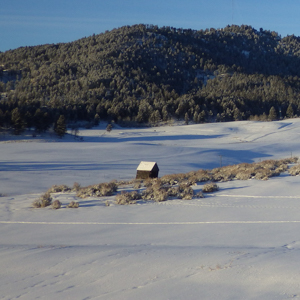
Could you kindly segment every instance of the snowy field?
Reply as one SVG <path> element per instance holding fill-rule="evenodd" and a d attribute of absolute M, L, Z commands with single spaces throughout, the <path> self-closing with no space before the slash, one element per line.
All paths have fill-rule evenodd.
<path fill-rule="evenodd" d="M 127 300 L 154 299 L 158 300 L 175 299 L 261 299 L 268 300 L 300 298 L 300 177 L 294 177 L 284 174 L 266 181 L 253 180 L 218 183 L 221 190 L 202 199 L 184 200 L 171 200 L 159 203 L 149 202 L 129 206 L 105 205 L 106 200 L 113 202 L 113 197 L 77 199 L 74 194 L 54 194 L 54 199 L 60 199 L 64 208 L 57 210 L 49 208 L 35 209 L 31 207 L 31 202 L 54 184 L 64 184 L 72 186 L 75 181 L 83 186 L 113 180 L 128 180 L 135 177 L 136 169 L 141 160 L 156 161 L 160 169 L 160 175 L 187 172 L 203 168 L 207 169 L 244 162 L 250 163 L 268 159 L 279 159 L 300 155 L 300 118 L 274 122 L 240 122 L 130 129 L 126 128 L 114 128 L 109 134 L 103 125 L 95 129 L 80 130 L 81 140 L 76 140 L 70 135 L 60 140 L 53 136 L 31 137 L 0 136 L 0 202 L 0 299 L 50 299 L 123 299 Z M 66 209 L 66 205 L 74 199 L 80 203 L 79 209 Z"/>

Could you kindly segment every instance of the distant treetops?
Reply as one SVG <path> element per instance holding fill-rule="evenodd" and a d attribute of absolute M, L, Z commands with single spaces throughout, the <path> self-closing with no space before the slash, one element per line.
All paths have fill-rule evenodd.
<path fill-rule="evenodd" d="M 228 26 L 222 29 L 193 30 L 140 24 L 133 26 L 126 26 L 101 34 L 88 37 L 69 43 L 31 47 L 24 47 L 0 53 L 0 127 L 11 128 L 16 135 L 28 128 L 34 128 L 38 133 L 53 128 L 61 138 L 65 131 L 66 124 L 85 120 L 91 126 L 97 125 L 102 120 L 133 124 L 146 123 L 153 125 L 175 118 L 183 120 L 187 123 L 219 122 L 250 119 L 274 120 L 280 118 L 290 118 L 300 115 L 299 95 L 300 87 L 300 38 L 293 36 L 281 37 L 275 32 L 256 30 L 250 26 Z"/>

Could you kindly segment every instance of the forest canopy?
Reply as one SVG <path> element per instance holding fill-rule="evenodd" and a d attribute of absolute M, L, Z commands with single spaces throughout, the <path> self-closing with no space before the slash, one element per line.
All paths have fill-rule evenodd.
<path fill-rule="evenodd" d="M 132 26 L 126 26 L 68 43 L 24 47 L 0 53 L 0 127 L 13 128 L 17 134 L 27 127 L 34 128 L 38 132 L 44 131 L 56 124 L 60 117 L 64 116 L 65 122 L 74 124 L 79 121 L 87 121 L 92 126 L 102 120 L 133 124 L 146 123 L 154 125 L 174 118 L 197 123 L 206 122 L 241 120 L 254 118 L 263 119 L 276 119 L 300 115 L 299 93 L 300 89 L 300 38 L 293 35 L 282 38 L 277 33 L 261 29 L 257 30 L 249 26 L 230 26 L 220 29 L 196 30 L 140 24 Z"/>

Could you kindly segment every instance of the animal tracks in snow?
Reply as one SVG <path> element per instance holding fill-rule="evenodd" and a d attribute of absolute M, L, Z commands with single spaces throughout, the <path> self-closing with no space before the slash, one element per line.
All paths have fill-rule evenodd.
<path fill-rule="evenodd" d="M 215 200 L 216 198 L 221 197 L 232 199 L 232 198 L 247 199 L 266 199 L 273 200 L 300 199 L 300 196 L 262 196 L 240 195 L 216 194 L 207 194 L 208 198 L 204 198 L 197 200 L 192 201 L 186 200 L 173 200 L 162 202 L 158 202 L 154 204 L 161 205 L 167 205 L 190 206 L 200 207 L 223 208 L 239 208 L 262 209 L 296 209 L 300 208 L 300 203 L 297 205 L 278 205 L 278 202 L 271 203 L 265 204 L 250 204 L 242 202 L 236 203 L 238 202 L 232 203 L 223 203 Z"/>
<path fill-rule="evenodd" d="M 300 241 L 295 241 L 289 244 L 284 245 L 285 248 L 291 250 L 300 249 Z"/>

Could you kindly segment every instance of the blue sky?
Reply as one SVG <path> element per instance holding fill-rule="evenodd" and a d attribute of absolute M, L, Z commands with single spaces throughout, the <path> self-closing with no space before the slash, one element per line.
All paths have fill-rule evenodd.
<path fill-rule="evenodd" d="M 232 24 L 243 25 L 250 25 L 257 29 L 261 28 L 277 32 L 283 36 L 294 34 L 300 36 L 300 16 L 300 0 L 186 0 L 79 0 L 0 0 L 0 52 L 23 46 L 31 46 L 49 43 L 69 42 L 87 36 L 103 32 L 126 25 L 132 25 L 141 23 L 192 29 L 221 28 Z"/>

